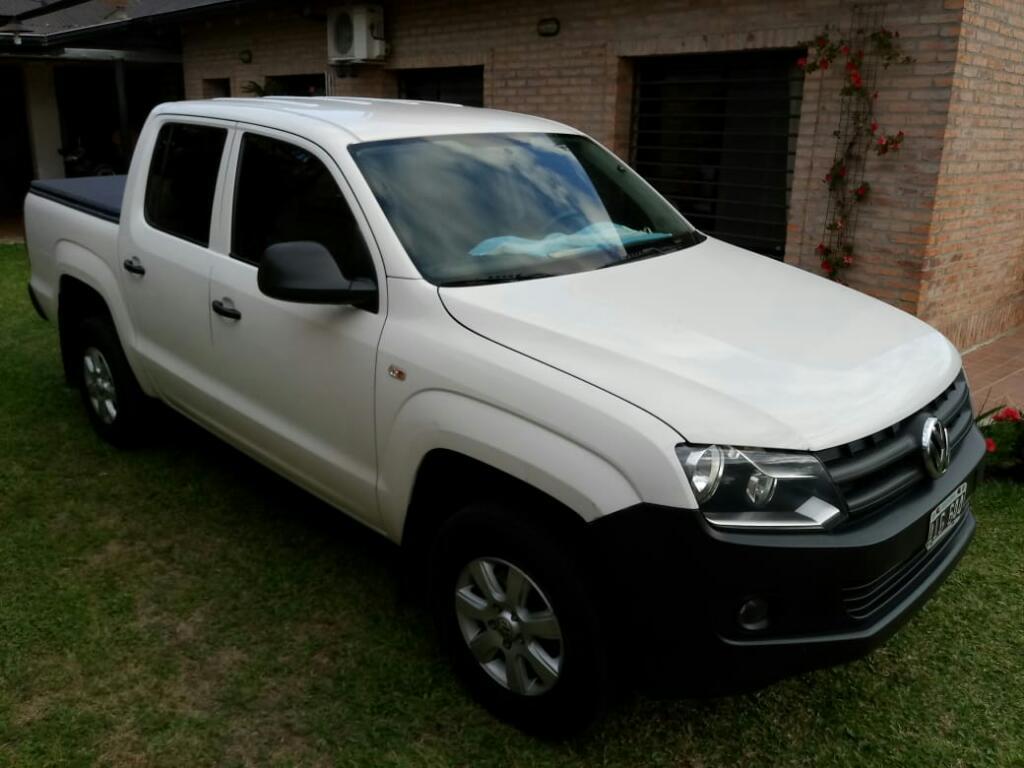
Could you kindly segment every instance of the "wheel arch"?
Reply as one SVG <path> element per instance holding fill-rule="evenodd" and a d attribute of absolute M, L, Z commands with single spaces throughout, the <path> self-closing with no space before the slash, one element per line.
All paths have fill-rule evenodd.
<path fill-rule="evenodd" d="M 515 499 L 521 506 L 525 517 L 542 518 L 541 522 L 568 535 L 581 531 L 586 521 L 575 511 L 551 495 L 519 478 L 470 456 L 450 449 L 439 448 L 429 451 L 418 466 L 402 531 L 401 544 L 409 552 L 421 552 L 429 545 L 438 529 L 461 508 L 473 501 L 498 496 Z M 449 480 L 458 476 L 459 481 L 454 487 Z"/>
<path fill-rule="evenodd" d="M 479 498 L 492 489 L 528 495 L 552 514 L 582 523 L 639 502 L 640 496 L 627 477 L 605 458 L 552 430 L 492 405 L 455 393 L 436 390 L 419 393 L 403 404 L 380 451 L 380 505 L 383 527 L 393 539 L 404 542 L 410 533 L 418 536 L 447 511 L 456 512 L 457 502 L 472 494 Z"/>
<path fill-rule="evenodd" d="M 116 276 L 107 262 L 93 251 L 71 241 L 62 241 L 57 244 L 55 253 L 58 272 L 57 283 L 57 313 L 62 359 L 66 379 L 70 383 L 76 383 L 77 365 L 70 359 L 74 349 L 75 327 L 84 317 L 92 315 L 102 317 L 111 323 L 134 374 L 145 392 L 153 392 L 136 357 L 134 330 Z"/>
<path fill-rule="evenodd" d="M 82 319 L 92 316 L 98 316 L 116 325 L 108 304 L 103 295 L 91 284 L 74 275 L 62 274 L 59 279 L 58 326 L 62 363 L 66 380 L 70 384 L 76 384 L 80 373 L 77 363 L 73 358 L 75 350 L 76 330 Z"/>

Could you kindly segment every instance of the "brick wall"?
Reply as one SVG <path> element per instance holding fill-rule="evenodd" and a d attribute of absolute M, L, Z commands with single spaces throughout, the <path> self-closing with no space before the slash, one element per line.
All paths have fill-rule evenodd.
<path fill-rule="evenodd" d="M 1024 4 L 1019 0 L 966 0 L 953 85 L 932 224 L 924 263 L 920 315 L 943 331 L 962 348 L 970 347 L 1024 322 Z"/>
<path fill-rule="evenodd" d="M 883 131 L 905 130 L 906 138 L 902 151 L 880 157 L 870 153 L 865 165 L 865 177 L 872 185 L 871 195 L 860 207 L 855 242 L 856 265 L 847 274 L 849 284 L 913 313 L 919 310 L 922 271 L 932 216 L 957 49 L 956 35 L 947 34 L 958 27 L 960 11 L 940 1 L 931 3 L 899 3 L 886 8 L 884 25 L 900 32 L 902 46 L 914 60 L 913 64 L 895 66 L 878 74 L 876 116 Z M 790 228 L 786 260 L 816 271 L 820 266 L 813 247 L 822 239 L 826 200 L 823 178 L 833 162 L 835 143 L 828 135 L 838 125 L 841 72 L 833 71 L 808 76 L 805 85 L 805 98 L 797 149 L 797 180 L 790 206 Z"/>
<path fill-rule="evenodd" d="M 186 98 L 203 98 L 203 80 L 209 78 L 230 78 L 232 96 L 246 96 L 245 85 L 251 81 L 263 86 L 265 76 L 272 75 L 327 73 L 326 33 L 314 34 L 315 24 L 295 14 L 263 9 L 253 9 L 242 16 L 218 16 L 183 29 L 183 60 Z M 251 51 L 252 61 L 247 65 L 240 60 L 243 51 Z"/>
<path fill-rule="evenodd" d="M 904 149 L 897 155 L 869 159 L 866 171 L 873 187 L 870 201 L 863 206 L 857 235 L 858 265 L 849 272 L 850 284 L 936 323 L 963 344 L 989 337 L 1024 318 L 1024 297 L 1020 292 L 1023 229 L 1018 226 L 1023 132 L 1011 136 L 1014 116 L 1022 117 L 1021 70 L 1021 30 L 1020 0 L 954 0 L 904 0 L 884 4 L 885 24 L 900 31 L 902 41 L 916 63 L 881 74 L 878 114 L 882 126 L 907 133 Z M 828 24 L 848 26 L 852 5 L 842 0 L 594 0 L 459 2 L 455 0 L 394 0 L 384 6 L 392 53 L 386 66 L 360 66 L 352 77 L 334 75 L 326 66 L 326 34 L 322 3 L 309 19 L 275 6 L 240 11 L 186 27 L 183 38 L 187 95 L 199 97 L 203 78 L 230 77 L 235 95 L 244 82 L 268 75 L 326 72 L 330 94 L 396 97 L 396 70 L 404 68 L 483 65 L 487 106 L 529 112 L 571 123 L 628 157 L 633 57 L 793 46 Z M 839 106 L 837 72 L 808 76 L 804 86 L 785 260 L 817 271 L 814 247 L 821 238 L 825 199 L 822 177 L 832 163 Z M 536 32 L 537 20 L 551 15 L 562 22 L 558 37 L 542 38 Z M 980 239 L 975 236 L 994 216 L 999 224 Z M 252 64 L 241 64 L 238 52 L 252 50 Z M 1005 177 L 1008 162 L 1018 175 Z"/>

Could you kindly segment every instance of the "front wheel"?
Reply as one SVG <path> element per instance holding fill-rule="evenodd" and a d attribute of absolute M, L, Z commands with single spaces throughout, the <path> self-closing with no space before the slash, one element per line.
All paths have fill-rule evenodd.
<path fill-rule="evenodd" d="M 463 509 L 441 528 L 434 550 L 433 606 L 441 637 L 462 680 L 476 697 L 495 714 L 533 732 L 551 737 L 573 731 L 589 723 L 600 711 L 611 694 L 605 636 L 581 560 L 566 533 L 506 506 L 477 504 Z"/>

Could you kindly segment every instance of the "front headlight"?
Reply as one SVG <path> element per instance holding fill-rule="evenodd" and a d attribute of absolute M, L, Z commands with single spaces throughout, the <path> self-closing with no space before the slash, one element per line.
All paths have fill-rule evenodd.
<path fill-rule="evenodd" d="M 751 528 L 822 529 L 835 522 L 842 516 L 844 505 L 825 469 L 817 458 L 810 454 L 729 447 L 678 445 L 676 451 L 702 513 L 711 524 L 722 527 Z"/>

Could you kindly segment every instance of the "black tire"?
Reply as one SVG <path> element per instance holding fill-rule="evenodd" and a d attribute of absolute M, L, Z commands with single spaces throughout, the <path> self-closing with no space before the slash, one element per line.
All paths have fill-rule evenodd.
<path fill-rule="evenodd" d="M 77 382 L 88 417 L 97 434 L 106 441 L 118 447 L 129 447 L 138 444 L 146 416 L 148 401 L 129 365 L 112 322 L 103 317 L 87 317 L 76 327 L 73 363 Z M 90 389 L 87 367 L 98 360 L 103 361 L 112 389 L 105 392 L 113 397 L 116 412 L 112 413 L 101 403 L 97 405 L 96 388 Z"/>
<path fill-rule="evenodd" d="M 444 523 L 435 540 L 431 559 L 431 604 L 441 639 L 458 675 L 472 693 L 492 713 L 535 735 L 551 738 L 569 735 L 587 726 L 603 710 L 612 695 L 606 636 L 588 582 L 584 561 L 574 544 L 573 536 L 510 504 L 472 503 Z M 557 679 L 541 692 L 516 693 L 493 677 L 471 651 L 456 609 L 456 592 L 468 566 L 479 558 L 516 567 L 529 579 L 532 599 L 546 600 L 557 618 L 559 661 Z M 534 689 L 545 685 L 531 665 L 527 674 Z M 506 671 L 509 650 L 498 648 L 495 657 Z M 538 642 L 550 649 L 555 641 L 530 639 L 525 643 L 535 651 Z M 490 633 L 491 622 L 480 625 L 480 634 Z M 522 626 L 514 621 L 499 629 Z M 503 643 L 511 642 L 503 635 Z"/>

